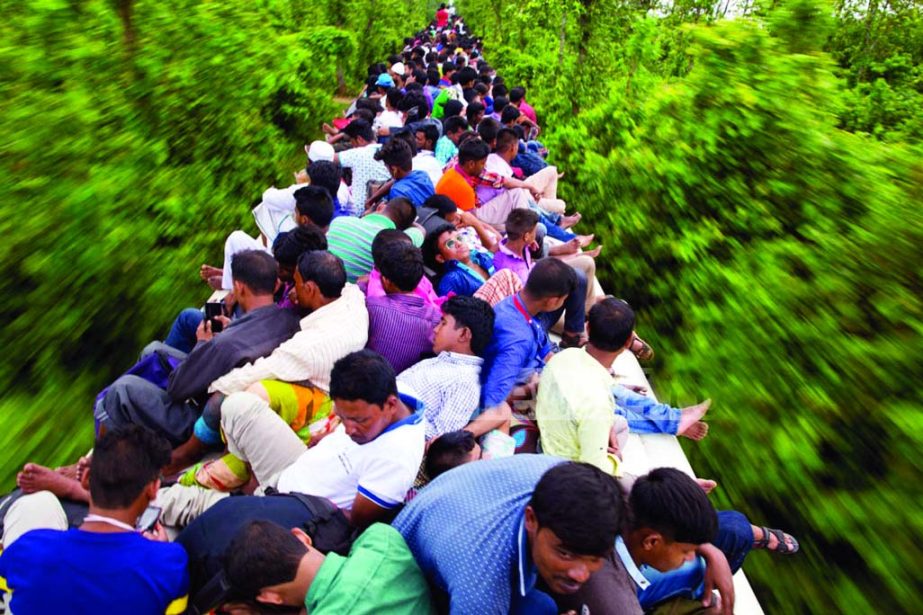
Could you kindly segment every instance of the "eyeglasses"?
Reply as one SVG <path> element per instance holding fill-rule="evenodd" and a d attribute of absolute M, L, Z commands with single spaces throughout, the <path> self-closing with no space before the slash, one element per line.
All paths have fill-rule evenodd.
<path fill-rule="evenodd" d="M 456 248 L 456 247 L 460 245 L 460 241 L 457 239 L 449 239 L 444 244 L 446 249 L 452 250 Z"/>

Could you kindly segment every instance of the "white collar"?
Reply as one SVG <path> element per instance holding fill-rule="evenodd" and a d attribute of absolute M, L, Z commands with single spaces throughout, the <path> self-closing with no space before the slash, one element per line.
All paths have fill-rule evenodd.
<path fill-rule="evenodd" d="M 642 590 L 647 589 L 650 585 L 650 581 L 644 576 L 639 568 L 634 561 L 625 544 L 621 536 L 617 536 L 615 543 L 615 550 L 629 575 L 638 587 Z"/>

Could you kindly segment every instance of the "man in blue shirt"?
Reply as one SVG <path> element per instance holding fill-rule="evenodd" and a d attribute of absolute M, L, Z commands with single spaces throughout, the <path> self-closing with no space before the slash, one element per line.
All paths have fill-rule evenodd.
<path fill-rule="evenodd" d="M 95 445 L 88 473 L 90 500 L 89 512 L 79 529 L 34 529 L 21 535 L 13 544 L 5 544 L 0 560 L 0 589 L 11 592 L 10 609 L 18 615 L 57 613 L 108 613 L 169 614 L 185 612 L 188 586 L 186 553 L 180 545 L 166 543 L 166 534 L 159 524 L 150 532 L 142 534 L 135 529 L 138 519 L 158 492 L 160 468 L 170 460 L 170 446 L 165 439 L 142 427 L 133 425 L 108 432 Z M 13 505 L 28 504 L 28 495 Z"/>
<path fill-rule="evenodd" d="M 622 495 L 614 478 L 591 466 L 542 455 L 518 455 L 511 457 L 466 464 L 440 476 L 418 494 L 395 519 L 393 526 L 400 532 L 436 593 L 436 601 L 448 606 L 451 614 L 555 614 L 559 612 L 549 594 L 535 588 L 541 578 L 548 590 L 562 595 L 576 592 L 601 567 L 613 547 L 622 519 Z"/>
<path fill-rule="evenodd" d="M 485 409 L 477 422 L 466 428 L 477 436 L 502 425 L 508 418 L 510 410 L 505 402 L 517 385 L 527 383 L 540 372 L 554 350 L 546 332 L 558 319 L 566 299 L 576 286 L 577 280 L 575 271 L 561 260 L 549 258 L 540 260 L 531 271 L 525 286 L 521 292 L 498 303 L 495 307 L 494 333 L 485 355 L 485 361 L 482 370 L 482 390 L 481 407 Z"/>
<path fill-rule="evenodd" d="M 412 171 L 413 152 L 409 143 L 399 136 L 389 140 L 375 155 L 375 159 L 383 161 L 394 181 L 388 194 L 388 200 L 400 197 L 408 198 L 415 207 L 421 207 L 423 202 L 435 193 L 433 184 L 428 174 L 424 171 Z"/>

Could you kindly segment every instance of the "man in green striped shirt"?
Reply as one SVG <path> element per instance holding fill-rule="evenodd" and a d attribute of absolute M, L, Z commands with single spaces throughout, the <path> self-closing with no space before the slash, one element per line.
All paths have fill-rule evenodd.
<path fill-rule="evenodd" d="M 404 197 L 398 197 L 377 208 L 375 212 L 360 218 L 345 216 L 335 218 L 331 223 L 327 234 L 328 250 L 343 261 L 349 283 L 355 283 L 359 277 L 369 274 L 373 267 L 371 247 L 375 236 L 383 229 L 397 229 L 405 231 L 416 247 L 422 246 L 423 234 L 418 228 L 413 227 L 417 212 L 412 203 Z"/>

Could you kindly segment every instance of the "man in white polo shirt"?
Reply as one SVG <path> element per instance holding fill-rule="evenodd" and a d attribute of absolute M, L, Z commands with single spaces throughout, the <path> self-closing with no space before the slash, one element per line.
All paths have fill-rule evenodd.
<path fill-rule="evenodd" d="M 328 498 L 343 510 L 354 526 L 362 528 L 385 517 L 403 502 L 404 495 L 412 485 L 424 453 L 424 429 L 421 404 L 412 397 L 398 393 L 393 370 L 384 358 L 372 351 L 364 350 L 347 355 L 335 363 L 330 376 L 330 392 L 341 426 L 310 449 L 263 400 L 252 394 L 243 392 L 230 395 L 222 405 L 221 426 L 231 453 L 248 463 L 262 490 L 272 487 L 281 492 L 296 492 Z M 183 526 L 227 494 L 175 485 L 158 495 L 158 504 L 164 507 L 163 518 L 167 525 Z"/>

